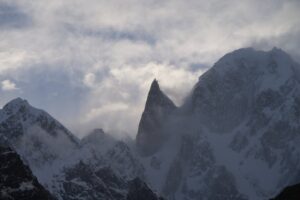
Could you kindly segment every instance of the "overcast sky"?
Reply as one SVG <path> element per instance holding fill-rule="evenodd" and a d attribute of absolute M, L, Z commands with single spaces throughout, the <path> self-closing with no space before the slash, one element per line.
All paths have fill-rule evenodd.
<path fill-rule="evenodd" d="M 295 60 L 300 60 L 300 0 L 184 0 L 180 1 L 142 0 L 47 0 L 0 0 L 0 105 L 2 106 L 11 99 L 19 96 L 26 99 L 33 105 L 47 111 L 59 120 L 79 136 L 92 128 L 101 127 L 106 130 L 123 131 L 134 137 L 151 82 L 156 76 L 162 88 L 178 105 L 192 88 L 201 74 L 208 69 L 224 54 L 235 49 L 252 46 L 258 49 L 268 50 L 276 46 L 290 53 Z"/>

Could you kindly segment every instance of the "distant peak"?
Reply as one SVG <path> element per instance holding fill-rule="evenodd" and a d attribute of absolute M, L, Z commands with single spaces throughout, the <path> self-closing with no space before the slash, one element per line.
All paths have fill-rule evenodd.
<path fill-rule="evenodd" d="M 100 134 L 104 133 L 103 129 L 101 128 L 97 128 L 95 129 L 91 132 L 96 133 L 102 133 Z"/>
<path fill-rule="evenodd" d="M 291 59 L 289 55 L 287 54 L 289 53 L 287 53 L 283 50 L 281 48 L 273 47 L 273 49 L 269 52 L 274 55 L 279 56 L 279 55 L 283 57 L 288 57 L 286 58 Z"/>
<path fill-rule="evenodd" d="M 103 129 L 99 128 L 96 128 L 86 135 L 81 139 L 81 143 L 82 145 L 91 144 L 96 146 L 103 145 L 111 144 L 115 141 L 113 137 L 110 135 L 104 132 Z"/>
<path fill-rule="evenodd" d="M 106 135 L 102 128 L 98 128 L 94 129 L 89 133 L 85 136 L 84 135 L 83 140 L 97 140 L 97 138 L 99 139 L 100 137 L 100 139 L 104 137 Z"/>
<path fill-rule="evenodd" d="M 283 52 L 283 50 L 282 49 L 275 46 L 274 46 L 271 51 L 274 52 L 278 51 Z"/>
<path fill-rule="evenodd" d="M 92 130 L 89 135 L 92 136 L 101 135 L 105 134 L 105 133 L 102 128 L 97 128 L 93 130 Z"/>

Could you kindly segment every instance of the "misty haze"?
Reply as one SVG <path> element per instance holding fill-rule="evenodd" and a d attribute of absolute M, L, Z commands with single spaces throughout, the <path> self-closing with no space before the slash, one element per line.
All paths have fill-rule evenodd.
<path fill-rule="evenodd" d="M 300 1 L 296 0 L 244 0 L 214 0 L 208 1 L 184 0 L 114 0 L 110 1 L 94 0 L 54 0 L 50 1 L 0 0 L 0 200 L 300 200 L 300 7 Z"/>

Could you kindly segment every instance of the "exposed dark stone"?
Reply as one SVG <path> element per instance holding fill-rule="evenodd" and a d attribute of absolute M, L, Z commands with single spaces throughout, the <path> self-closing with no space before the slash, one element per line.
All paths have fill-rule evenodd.
<path fill-rule="evenodd" d="M 300 198 L 300 184 L 296 184 L 296 185 L 286 187 L 279 195 L 272 199 L 270 200 L 299 200 Z"/>
<path fill-rule="evenodd" d="M 50 193 L 41 185 L 39 183 L 32 173 L 28 166 L 24 165 L 18 154 L 9 147 L 2 145 L 0 147 L 0 199 L 3 200 L 54 200 Z"/>
<path fill-rule="evenodd" d="M 128 192 L 126 200 L 163 200 L 163 198 L 162 197 L 158 197 L 141 179 L 137 178 L 135 178 L 135 179 L 129 182 L 129 192 Z"/>

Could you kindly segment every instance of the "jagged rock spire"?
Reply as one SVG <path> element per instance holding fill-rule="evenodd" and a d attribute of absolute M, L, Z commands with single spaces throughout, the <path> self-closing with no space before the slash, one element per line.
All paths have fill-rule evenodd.
<path fill-rule="evenodd" d="M 143 155 L 149 155 L 155 152 L 159 147 L 163 141 L 164 137 L 162 133 L 160 132 L 163 125 L 165 121 L 168 117 L 176 108 L 173 102 L 161 91 L 157 80 L 155 78 L 151 85 L 148 95 L 145 108 L 140 121 L 136 140 L 138 148 Z"/>

